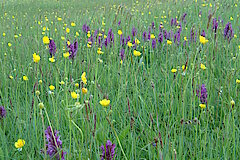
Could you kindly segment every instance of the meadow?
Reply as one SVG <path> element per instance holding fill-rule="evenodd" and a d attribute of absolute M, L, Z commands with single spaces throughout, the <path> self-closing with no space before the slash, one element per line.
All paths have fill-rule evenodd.
<path fill-rule="evenodd" d="M 240 114 L 239 110 L 240 98 L 240 45 L 239 0 L 129 0 L 67 0 L 21 0 L 1 0 L 0 13 L 0 152 L 0 160 L 51 159 L 116 160 L 189 159 L 240 159 Z"/>

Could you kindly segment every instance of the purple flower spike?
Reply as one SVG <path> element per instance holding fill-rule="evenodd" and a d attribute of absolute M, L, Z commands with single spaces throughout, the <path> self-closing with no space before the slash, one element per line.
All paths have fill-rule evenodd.
<path fill-rule="evenodd" d="M 100 147 L 102 150 L 101 160 L 113 160 L 116 155 L 114 157 L 116 145 L 115 144 L 111 144 L 113 143 L 109 140 L 107 140 L 107 142 L 105 146 L 103 145 Z"/>
<path fill-rule="evenodd" d="M 153 49 L 156 48 L 156 41 L 155 37 L 152 41 L 152 47 Z"/>
<path fill-rule="evenodd" d="M 6 111 L 4 107 L 2 106 L 0 106 L 0 120 L 6 117 Z"/>
<path fill-rule="evenodd" d="M 69 50 L 69 55 L 70 53 L 69 59 L 72 59 L 73 60 L 76 56 L 78 49 L 78 43 L 76 40 L 75 42 L 67 46 Z"/>
<path fill-rule="evenodd" d="M 60 160 L 60 156 L 61 158 L 61 160 L 65 160 L 65 155 L 68 153 L 61 151 L 60 150 L 62 149 L 62 141 L 60 140 L 60 136 L 58 136 L 59 131 L 54 130 L 54 134 L 53 136 L 51 128 L 49 125 L 45 131 L 45 134 L 47 142 L 46 146 L 47 150 L 47 154 L 52 158 L 54 157 L 58 160 Z M 59 154 L 59 150 L 60 152 Z"/>
<path fill-rule="evenodd" d="M 202 83 L 201 88 L 201 90 L 197 89 L 196 92 L 197 96 L 200 97 L 200 100 L 202 104 L 206 104 L 207 106 L 207 90 L 204 83 L 203 85 Z M 199 94 L 200 91 L 200 96 Z"/>
<path fill-rule="evenodd" d="M 49 47 L 49 52 L 51 57 L 55 56 L 56 50 L 56 46 L 54 40 L 50 40 Z"/>
<path fill-rule="evenodd" d="M 206 35 L 205 30 L 202 30 L 201 35 L 201 36 L 205 37 Z"/>

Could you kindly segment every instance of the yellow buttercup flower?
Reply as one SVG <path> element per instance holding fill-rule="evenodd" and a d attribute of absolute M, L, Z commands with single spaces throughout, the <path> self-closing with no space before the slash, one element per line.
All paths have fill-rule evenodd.
<path fill-rule="evenodd" d="M 150 36 L 151 39 L 154 39 L 155 37 L 154 33 L 153 35 L 152 33 Z"/>
<path fill-rule="evenodd" d="M 71 26 L 75 27 L 77 25 L 73 22 L 71 22 Z"/>
<path fill-rule="evenodd" d="M 200 38 L 200 43 L 205 44 L 209 41 L 205 38 L 206 37 L 200 36 L 199 40 Z"/>
<path fill-rule="evenodd" d="M 87 88 L 82 88 L 82 92 L 83 94 L 87 94 L 88 91 Z"/>
<path fill-rule="evenodd" d="M 120 30 L 118 30 L 118 35 L 122 35 L 122 31 Z"/>
<path fill-rule="evenodd" d="M 182 70 L 186 70 L 187 69 L 187 65 L 185 68 L 185 65 L 182 65 Z"/>
<path fill-rule="evenodd" d="M 86 73 L 87 72 L 83 72 L 83 74 L 81 75 L 81 79 L 85 85 L 86 83 L 87 85 Z"/>
<path fill-rule="evenodd" d="M 109 106 L 110 102 L 110 100 L 104 99 L 99 102 L 103 107 L 105 107 Z"/>
<path fill-rule="evenodd" d="M 97 53 L 99 54 L 103 54 L 105 52 L 101 51 L 101 48 L 98 48 Z"/>
<path fill-rule="evenodd" d="M 24 81 L 28 81 L 29 80 L 27 76 L 23 76 L 23 79 Z"/>
<path fill-rule="evenodd" d="M 79 87 L 79 83 L 75 83 L 75 87 L 78 88 Z"/>
<path fill-rule="evenodd" d="M 59 21 L 62 21 L 62 18 L 60 17 L 59 16 L 57 20 Z"/>
<path fill-rule="evenodd" d="M 49 57 L 49 61 L 53 63 L 55 62 L 55 60 L 54 56 L 50 58 Z"/>
<path fill-rule="evenodd" d="M 9 42 L 8 45 L 10 47 L 13 45 Z"/>
<path fill-rule="evenodd" d="M 25 145 L 25 141 L 22 139 L 18 139 L 17 143 L 16 141 L 15 143 L 15 147 L 20 150 L 21 150 L 21 148 Z"/>
<path fill-rule="evenodd" d="M 238 79 L 236 79 L 236 83 L 239 84 L 240 84 L 240 80 Z"/>
<path fill-rule="evenodd" d="M 71 92 L 71 97 L 74 99 L 76 99 L 80 96 L 75 92 Z"/>
<path fill-rule="evenodd" d="M 140 44 L 140 42 L 136 37 L 135 42 L 136 44 Z"/>
<path fill-rule="evenodd" d="M 51 91 L 55 90 L 55 86 L 51 85 L 50 84 L 49 88 Z"/>
<path fill-rule="evenodd" d="M 4 38 L 6 35 L 6 33 L 4 32 L 2 34 Z"/>
<path fill-rule="evenodd" d="M 37 63 L 40 61 L 40 56 L 35 53 L 33 55 L 33 60 L 36 64 Z"/>
<path fill-rule="evenodd" d="M 207 108 L 206 107 L 206 104 L 200 104 L 199 106 L 203 109 Z"/>
<path fill-rule="evenodd" d="M 235 105 L 235 101 L 233 100 L 230 101 L 231 106 L 234 106 Z"/>
<path fill-rule="evenodd" d="M 201 69 L 206 70 L 206 66 L 205 65 L 201 63 Z"/>
<path fill-rule="evenodd" d="M 76 32 L 76 36 L 79 36 L 79 32 Z"/>
<path fill-rule="evenodd" d="M 127 43 L 128 47 L 132 47 L 133 45 L 129 40 Z"/>
<path fill-rule="evenodd" d="M 168 40 L 167 39 L 167 44 L 171 45 L 172 43 L 172 41 Z"/>
<path fill-rule="evenodd" d="M 172 73 L 176 73 L 177 71 L 178 70 L 174 68 L 172 69 L 171 70 Z"/>
<path fill-rule="evenodd" d="M 69 33 L 70 31 L 70 29 L 68 28 L 66 28 L 66 33 Z"/>
<path fill-rule="evenodd" d="M 64 85 L 66 83 L 64 81 L 60 81 L 59 84 Z"/>
<path fill-rule="evenodd" d="M 49 40 L 48 36 L 44 36 L 43 39 L 43 43 L 45 44 L 49 44 L 50 40 Z"/>
<path fill-rule="evenodd" d="M 63 54 L 64 58 L 68 58 L 70 54 L 68 53 L 70 52 L 67 52 Z"/>
<path fill-rule="evenodd" d="M 133 52 L 134 56 L 136 56 L 137 57 L 141 55 L 142 54 L 138 51 L 134 50 Z"/>

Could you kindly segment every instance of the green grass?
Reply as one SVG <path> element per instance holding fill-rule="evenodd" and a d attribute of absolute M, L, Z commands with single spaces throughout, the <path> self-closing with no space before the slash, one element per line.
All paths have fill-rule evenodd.
<path fill-rule="evenodd" d="M 196 1 L 190 0 L 180 1 L 141 0 L 137 1 L 117 0 L 94 0 L 89 2 L 86 0 L 52 1 L 43 0 L 3 1 L 1 3 L 0 18 L 0 106 L 4 106 L 7 111 L 6 117 L 1 119 L 0 138 L 0 159 L 51 159 L 44 155 L 44 132 L 50 124 L 54 130 L 58 130 L 62 144 L 63 151 L 67 152 L 65 159 L 100 159 L 102 152 L 100 146 L 110 140 L 116 144 L 116 159 L 240 159 L 239 104 L 240 85 L 235 82 L 240 79 L 239 36 L 239 2 L 235 0 L 219 1 Z M 172 40 L 172 45 L 167 45 L 165 38 L 161 45 L 158 41 L 156 49 L 152 49 L 152 41 L 144 42 L 142 38 L 143 30 L 148 32 L 148 28 L 154 21 L 156 28 L 150 32 L 158 38 L 160 22 L 166 30 L 176 32 L 179 28 L 170 25 L 171 19 L 177 17 L 179 22 L 183 13 L 187 13 L 186 23 L 182 23 L 181 41 L 179 46 Z M 93 44 L 91 48 L 87 48 L 88 36 L 81 30 L 84 23 L 90 26 L 91 34 L 97 29 L 106 35 L 111 27 L 114 34 L 114 46 L 102 47 L 103 55 L 97 55 L 98 46 Z M 136 50 L 142 53 L 140 57 L 134 57 L 132 48 L 125 47 L 125 59 L 121 65 L 119 53 L 122 48 L 117 30 L 122 30 L 124 36 L 130 35 L 133 27 L 137 29 L 136 37 L 141 41 Z M 67 52 L 66 43 L 67 39 L 78 41 L 78 51 L 74 61 L 64 58 L 63 53 Z M 54 64 L 49 61 L 50 56 L 48 47 L 42 41 L 44 35 L 50 37 L 55 41 L 57 48 Z M 200 100 L 196 95 L 196 90 L 200 84 L 205 84 L 207 89 L 207 106 L 204 110 L 199 107 Z M 212 17 L 207 30 L 209 10 L 213 14 L 213 18 L 220 18 L 223 22 L 218 21 L 219 25 L 217 32 L 216 41 L 212 29 Z M 223 36 L 224 29 L 227 22 L 231 22 L 235 36 L 229 43 Z M 199 41 L 199 33 L 204 29 L 209 42 L 203 46 Z M 26 143 L 20 153 L 13 144 L 19 139 L 24 139 Z M 98 102 L 105 98 L 110 99 L 110 106 L 102 107 Z M 196 42 L 191 42 L 190 34 L 192 27 L 197 33 Z M 33 62 L 32 53 L 40 55 L 41 59 L 38 64 Z M 81 74 L 86 71 L 87 85 L 82 83 Z M 73 99 L 70 94 L 74 91 L 80 94 L 78 99 Z M 49 85 L 55 85 L 54 94 L 49 94 Z M 83 95 L 81 90 L 82 86 L 88 89 L 87 94 Z M 45 107 L 42 111 L 38 105 L 41 101 Z M 184 36 L 189 40 L 183 47 Z M 206 71 L 200 68 L 201 63 L 206 66 Z M 178 69 L 175 75 L 170 70 L 174 68 Z M 23 81 L 24 74 L 28 77 L 29 81 Z M 181 66 L 187 64 L 187 68 L 184 72 Z M 76 27 L 71 26 L 71 22 L 76 22 Z M 231 106 L 231 100 L 235 100 L 235 105 Z M 61 85 L 59 81 L 64 81 L 66 85 Z M 62 21 L 57 21 L 58 17 L 62 17 Z M 39 96 L 35 95 L 37 91 L 41 92 Z M 68 26 L 70 33 L 65 33 Z M 120 19 L 122 24 L 117 26 Z M 49 30 L 43 31 L 44 26 Z M 7 43 L 13 44 L 10 48 Z M 13 37 L 20 34 L 17 39 Z M 80 36 L 75 36 L 78 31 Z M 96 128 L 93 126 L 96 120 Z M 65 36 L 65 40 L 60 39 Z M 78 83 L 79 87 L 74 86 Z"/>

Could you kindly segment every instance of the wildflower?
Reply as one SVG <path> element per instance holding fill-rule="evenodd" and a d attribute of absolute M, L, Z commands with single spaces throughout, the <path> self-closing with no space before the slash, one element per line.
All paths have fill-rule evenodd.
<path fill-rule="evenodd" d="M 69 52 L 67 52 L 63 54 L 64 58 L 68 58 L 69 56 Z"/>
<path fill-rule="evenodd" d="M 55 60 L 54 56 L 50 58 L 49 57 L 49 61 L 53 63 L 55 62 Z"/>
<path fill-rule="evenodd" d="M 205 38 L 206 37 L 201 36 L 200 37 L 200 43 L 205 44 L 209 41 Z"/>
<path fill-rule="evenodd" d="M 154 39 L 155 37 L 154 33 L 153 35 L 152 33 L 150 36 L 151 39 Z"/>
<path fill-rule="evenodd" d="M 27 76 L 23 76 L 23 79 L 24 81 L 28 81 L 29 80 Z"/>
<path fill-rule="evenodd" d="M 230 103 L 233 108 L 235 104 L 235 101 L 233 100 L 231 100 Z"/>
<path fill-rule="evenodd" d="M 200 106 L 203 110 L 204 109 L 206 108 L 206 104 L 199 104 L 199 108 Z"/>
<path fill-rule="evenodd" d="M 87 94 L 88 91 L 87 88 L 82 88 L 82 92 L 83 94 Z"/>
<path fill-rule="evenodd" d="M 6 35 L 6 33 L 4 32 L 2 34 L 4 38 Z"/>
<path fill-rule="evenodd" d="M 231 23 L 229 22 L 228 22 L 225 27 L 224 30 L 224 37 L 228 39 L 229 41 L 233 38 L 234 34 Z"/>
<path fill-rule="evenodd" d="M 167 44 L 171 45 L 172 43 L 172 41 L 168 40 L 167 39 Z"/>
<path fill-rule="evenodd" d="M 58 21 L 62 21 L 62 18 L 60 17 L 57 18 Z"/>
<path fill-rule="evenodd" d="M 202 83 L 201 88 L 199 92 L 199 89 L 197 89 L 196 93 L 199 98 L 200 96 L 200 100 L 202 104 L 207 104 L 207 90 L 204 83 L 203 85 Z M 200 92 L 200 94 L 198 93 Z"/>
<path fill-rule="evenodd" d="M 99 55 L 104 53 L 105 52 L 101 51 L 101 48 L 98 48 L 97 52 Z"/>
<path fill-rule="evenodd" d="M 49 40 L 48 36 L 44 36 L 43 39 L 43 43 L 45 44 L 49 44 L 50 40 Z"/>
<path fill-rule="evenodd" d="M 103 107 L 105 107 L 109 106 L 110 102 L 110 100 L 104 99 L 99 102 Z"/>
<path fill-rule="evenodd" d="M 71 26 L 75 27 L 77 25 L 73 22 L 71 22 Z"/>
<path fill-rule="evenodd" d="M 103 144 L 101 147 L 102 151 L 101 160 L 113 160 L 116 155 L 114 157 L 115 151 L 116 144 L 115 146 L 115 144 L 111 144 L 113 143 L 109 140 L 107 140 L 107 142 L 105 146 Z"/>
<path fill-rule="evenodd" d="M 70 29 L 68 28 L 66 28 L 66 33 L 69 33 L 70 31 Z"/>
<path fill-rule="evenodd" d="M 40 95 L 40 91 L 38 90 L 35 91 L 36 96 L 39 96 Z"/>
<path fill-rule="evenodd" d="M 42 102 L 38 104 L 38 106 L 41 110 L 42 109 L 44 108 L 44 104 Z"/>
<path fill-rule="evenodd" d="M 205 65 L 201 63 L 201 67 L 200 65 L 201 69 L 206 70 L 206 66 Z"/>
<path fill-rule="evenodd" d="M 79 87 L 79 83 L 75 83 L 75 87 L 78 88 Z"/>
<path fill-rule="evenodd" d="M 75 92 L 71 92 L 71 97 L 74 99 L 76 99 L 80 96 Z"/>
<path fill-rule="evenodd" d="M 178 70 L 174 68 L 172 69 L 171 70 L 172 73 L 176 73 L 177 71 Z"/>
<path fill-rule="evenodd" d="M 156 48 L 156 40 L 155 37 L 152 41 L 152 48 Z"/>
<path fill-rule="evenodd" d="M 58 136 L 59 131 L 56 131 L 55 129 L 54 134 L 50 126 L 49 125 L 45 131 L 45 134 L 47 142 L 46 146 L 47 150 L 47 153 L 51 158 L 56 157 L 57 160 L 60 160 L 60 156 L 61 156 L 61 160 L 64 160 L 65 158 L 66 152 L 61 151 L 60 150 L 62 149 L 62 141 L 60 140 L 60 136 Z M 59 151 L 61 152 L 60 154 Z"/>
<path fill-rule="evenodd" d="M 132 36 L 135 37 L 137 33 L 137 30 L 134 26 L 132 29 Z"/>
<path fill-rule="evenodd" d="M 37 63 L 40 61 L 40 56 L 35 53 L 33 55 L 33 60 L 36 64 Z"/>
<path fill-rule="evenodd" d="M 79 32 L 76 32 L 76 36 L 79 36 Z"/>
<path fill-rule="evenodd" d="M 64 85 L 66 83 L 64 81 L 60 81 L 59 84 Z"/>
<path fill-rule="evenodd" d="M 56 50 L 56 46 L 54 40 L 50 40 L 49 47 L 49 52 L 51 57 L 55 56 Z"/>
<path fill-rule="evenodd" d="M 42 84 L 42 80 L 39 80 L 39 84 L 41 85 Z"/>
<path fill-rule="evenodd" d="M 0 120 L 4 118 L 5 116 L 6 118 L 6 111 L 4 107 L 5 106 L 0 106 Z"/>
<path fill-rule="evenodd" d="M 25 141 L 22 139 L 18 139 L 17 143 L 16 141 L 15 143 L 15 147 L 20 151 L 21 151 L 23 146 L 25 145 Z"/>
<path fill-rule="evenodd" d="M 142 54 L 138 51 L 134 50 L 133 52 L 134 56 L 136 56 L 137 57 L 141 55 Z"/>
<path fill-rule="evenodd" d="M 188 41 L 186 36 L 185 38 L 184 36 L 184 40 L 187 41 Z"/>
<path fill-rule="evenodd" d="M 9 42 L 8 45 L 10 47 L 13 45 Z"/>
<path fill-rule="evenodd" d="M 81 76 L 81 80 L 82 80 L 84 84 L 87 84 L 86 73 L 87 72 L 83 72 Z"/>
<path fill-rule="evenodd" d="M 182 70 L 186 70 L 187 68 L 187 66 L 183 65 L 182 66 Z"/>
<path fill-rule="evenodd" d="M 122 31 L 120 30 L 118 30 L 118 35 L 122 35 Z"/>
<path fill-rule="evenodd" d="M 136 44 L 140 44 L 140 41 L 136 38 L 135 37 L 135 42 Z"/>
<path fill-rule="evenodd" d="M 55 90 L 55 86 L 51 85 L 50 84 L 49 88 L 51 91 Z"/>
<path fill-rule="evenodd" d="M 133 45 L 129 40 L 127 43 L 128 47 L 132 47 Z"/>
<path fill-rule="evenodd" d="M 240 84 L 240 80 L 238 79 L 236 79 L 236 83 L 239 84 Z"/>
<path fill-rule="evenodd" d="M 78 42 L 76 41 L 74 41 L 74 43 L 67 45 L 68 49 L 69 49 L 69 53 L 70 53 L 69 59 L 74 59 L 77 53 L 78 49 Z"/>
<path fill-rule="evenodd" d="M 11 75 L 8 76 L 10 77 L 8 78 L 13 79 L 13 76 Z"/>

